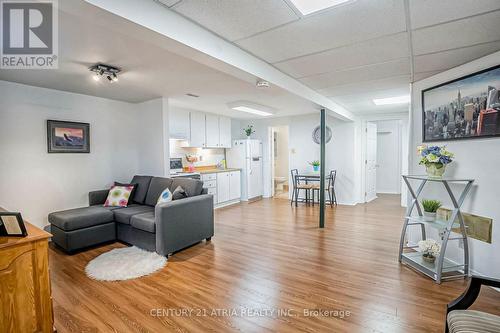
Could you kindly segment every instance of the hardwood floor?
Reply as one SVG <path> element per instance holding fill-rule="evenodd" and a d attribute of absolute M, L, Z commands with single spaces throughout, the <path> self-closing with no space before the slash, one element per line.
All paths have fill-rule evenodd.
<path fill-rule="evenodd" d="M 217 210 L 215 235 L 210 243 L 203 242 L 174 255 L 162 271 L 136 280 L 110 283 L 93 281 L 85 276 L 84 268 L 88 261 L 100 254 L 121 245 L 116 243 L 69 256 L 50 246 L 50 264 L 56 328 L 60 332 L 350 332 L 442 332 L 444 327 L 445 304 L 458 296 L 467 287 L 464 280 L 446 282 L 440 285 L 399 264 L 397 258 L 403 210 L 398 205 L 399 197 L 386 195 L 367 205 L 328 207 L 326 229 L 318 229 L 318 206 L 291 207 L 287 200 L 271 199 L 233 206 Z M 499 293 L 490 289 L 482 293 L 475 307 L 500 315 Z M 315 313 L 311 316 L 311 310 L 323 310 L 322 315 Z M 251 309 L 251 313 L 243 314 L 241 308 Z M 169 309 L 175 309 L 176 313 L 168 313 Z"/>

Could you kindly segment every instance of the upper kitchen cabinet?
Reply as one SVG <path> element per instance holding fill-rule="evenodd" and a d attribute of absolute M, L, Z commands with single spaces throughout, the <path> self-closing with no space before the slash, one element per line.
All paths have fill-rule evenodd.
<path fill-rule="evenodd" d="M 219 138 L 219 146 L 223 148 L 231 148 L 232 141 L 231 134 L 231 119 L 227 117 L 221 116 L 219 118 L 219 129 L 220 133 Z"/>
<path fill-rule="evenodd" d="M 169 113 L 169 124 L 170 138 L 174 139 L 185 140 L 190 140 L 190 111 L 183 109 L 171 109 Z"/>
<path fill-rule="evenodd" d="M 172 108 L 169 113 L 169 122 L 170 138 L 174 139 L 185 140 L 184 147 L 205 148 L 231 148 L 231 118 L 220 116 L 213 114 L 195 111 L 190 111 L 183 109 Z"/>
<path fill-rule="evenodd" d="M 219 122 L 219 118 L 217 115 L 211 114 L 206 114 L 206 118 L 205 116 L 206 122 L 206 146 L 210 148 L 219 148 L 220 146 L 220 139 Z"/>
<path fill-rule="evenodd" d="M 207 147 L 206 140 L 205 113 L 199 112 L 194 112 L 194 111 L 190 113 L 190 139 L 189 146 L 192 147 L 201 147 L 199 148 Z"/>

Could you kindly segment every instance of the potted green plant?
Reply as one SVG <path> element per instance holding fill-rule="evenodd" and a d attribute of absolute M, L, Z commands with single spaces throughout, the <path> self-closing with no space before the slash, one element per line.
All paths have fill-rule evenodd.
<path fill-rule="evenodd" d="M 253 125 L 248 125 L 245 129 L 244 127 L 244 131 L 247 137 L 247 139 L 250 139 L 250 137 L 254 132 L 255 134 L 255 130 L 253 129 Z"/>
<path fill-rule="evenodd" d="M 320 165 L 320 161 L 316 160 L 312 161 L 308 163 L 314 168 L 312 169 L 316 172 L 319 171 Z"/>
<path fill-rule="evenodd" d="M 454 154 L 446 150 L 445 146 L 440 147 L 438 146 L 432 146 L 428 147 L 424 145 L 418 146 L 418 153 L 421 157 L 419 164 L 421 165 L 425 165 L 426 169 L 426 172 L 429 177 L 438 178 L 442 177 L 445 171 L 447 164 L 453 162 Z"/>
<path fill-rule="evenodd" d="M 418 242 L 418 246 L 420 251 L 422 255 L 423 260 L 430 263 L 434 263 L 436 258 L 440 253 L 441 249 L 441 245 L 435 240 L 431 239 L 425 239 L 427 240 L 422 240 Z"/>
<path fill-rule="evenodd" d="M 442 205 L 440 201 L 436 200 L 433 200 L 426 199 L 422 200 L 422 205 L 424 209 L 424 220 L 430 222 L 431 222 L 435 221 L 436 217 L 436 213 L 437 211 L 441 206 Z"/>

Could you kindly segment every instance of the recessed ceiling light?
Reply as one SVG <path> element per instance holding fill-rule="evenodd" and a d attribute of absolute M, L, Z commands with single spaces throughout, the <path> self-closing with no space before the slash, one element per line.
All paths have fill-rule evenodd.
<path fill-rule="evenodd" d="M 385 105 L 398 104 L 402 104 L 409 103 L 410 101 L 410 97 L 409 95 L 405 95 L 403 96 L 391 97 L 389 98 L 373 99 L 374 104 L 377 105 Z"/>
<path fill-rule="evenodd" d="M 236 102 L 230 103 L 229 102 L 228 107 L 234 110 L 253 114 L 261 116 L 270 116 L 276 113 L 276 110 L 270 107 L 265 106 L 250 102 L 244 101 L 238 101 Z"/>
<path fill-rule="evenodd" d="M 186 96 L 197 98 L 201 97 L 200 96 L 192 93 L 187 93 Z"/>
<path fill-rule="evenodd" d="M 307 15 L 319 11 L 329 8 L 337 6 L 347 2 L 356 1 L 354 0 L 289 0 L 300 12 L 303 15 Z"/>

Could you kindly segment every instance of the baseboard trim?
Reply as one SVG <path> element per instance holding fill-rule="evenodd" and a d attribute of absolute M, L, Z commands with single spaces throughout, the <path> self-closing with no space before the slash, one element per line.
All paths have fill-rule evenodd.
<path fill-rule="evenodd" d="M 239 204 L 241 201 L 238 199 L 234 199 L 236 200 L 233 200 L 218 204 L 214 206 L 214 209 L 222 208 L 224 207 L 231 206 L 237 204 Z"/>

